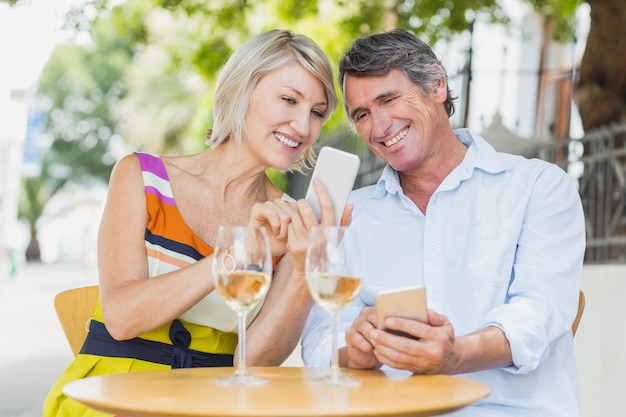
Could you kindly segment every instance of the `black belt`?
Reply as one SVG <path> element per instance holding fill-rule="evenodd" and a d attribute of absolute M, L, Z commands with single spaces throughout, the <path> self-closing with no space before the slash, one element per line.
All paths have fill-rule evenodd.
<path fill-rule="evenodd" d="M 92 319 L 89 326 L 89 333 L 79 353 L 110 357 L 131 358 L 170 366 L 174 368 L 210 367 L 233 366 L 233 355 L 225 354 L 214 354 L 188 349 L 191 341 L 191 336 L 189 332 L 179 320 L 175 320 L 171 323 L 169 334 L 172 344 L 165 343 L 136 338 L 120 341 L 113 339 L 102 323 Z"/>

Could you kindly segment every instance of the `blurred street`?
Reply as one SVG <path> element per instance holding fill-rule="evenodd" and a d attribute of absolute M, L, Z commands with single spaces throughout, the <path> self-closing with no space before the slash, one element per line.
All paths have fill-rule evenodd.
<path fill-rule="evenodd" d="M 54 264 L 38 263 L 23 265 L 13 277 L 0 273 L 0 315 L 4 332 L 0 344 L 0 417 L 41 417 L 43 402 L 52 384 L 72 359 L 72 354 L 54 310 L 54 296 L 62 290 L 97 283 L 97 274 L 94 266 L 86 266 L 79 264 Z"/>
<path fill-rule="evenodd" d="M 0 315 L 5 333 L 0 339 L 0 417 L 41 417 L 44 400 L 52 384 L 73 358 L 72 354 L 54 310 L 54 298 L 57 293 L 63 290 L 97 283 L 97 274 L 95 266 L 85 266 L 81 264 L 59 263 L 53 264 L 40 263 L 23 265 L 14 276 L 0 275 Z M 298 347 L 284 365 L 289 366 L 302 366 Z"/>

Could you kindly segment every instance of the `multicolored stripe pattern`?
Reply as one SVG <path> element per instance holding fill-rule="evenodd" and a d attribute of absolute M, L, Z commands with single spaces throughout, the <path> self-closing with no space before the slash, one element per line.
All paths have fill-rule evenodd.
<path fill-rule="evenodd" d="M 149 221 L 145 235 L 145 241 L 149 267 L 149 273 L 151 277 L 179 269 L 197 261 L 213 253 L 213 249 L 205 243 L 188 227 L 177 208 L 168 176 L 162 161 L 159 157 L 144 153 L 136 153 L 139 157 L 146 194 L 146 198 Z"/>
<path fill-rule="evenodd" d="M 149 272 L 149 278 L 177 270 L 194 263 L 213 253 L 213 249 L 198 237 L 185 222 L 177 207 L 167 172 L 163 161 L 157 156 L 144 153 L 137 153 L 140 163 L 145 188 L 147 211 L 149 218 L 145 234 L 145 243 Z M 219 332 L 233 333 L 237 331 L 237 316 L 233 310 L 229 308 L 216 291 L 212 291 L 178 318 L 186 322 L 209 327 Z M 247 314 L 248 325 L 255 318 L 262 306 L 263 302 Z M 273 269 L 275 269 L 280 256 L 274 256 L 273 261 Z"/>

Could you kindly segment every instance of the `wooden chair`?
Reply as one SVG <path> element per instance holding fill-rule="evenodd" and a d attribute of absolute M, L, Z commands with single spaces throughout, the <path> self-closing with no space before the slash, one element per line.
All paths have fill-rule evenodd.
<path fill-rule="evenodd" d="M 66 290 L 59 293 L 55 296 L 54 303 L 55 310 L 67 340 L 74 355 L 78 354 L 87 335 L 88 331 L 88 323 L 93 314 L 99 295 L 99 289 L 97 285 L 82 287 Z"/>
<path fill-rule="evenodd" d="M 581 290 L 579 294 L 578 311 L 572 326 L 572 330 L 574 336 L 575 335 L 580 321 L 585 307 L 585 296 L 583 291 Z"/>

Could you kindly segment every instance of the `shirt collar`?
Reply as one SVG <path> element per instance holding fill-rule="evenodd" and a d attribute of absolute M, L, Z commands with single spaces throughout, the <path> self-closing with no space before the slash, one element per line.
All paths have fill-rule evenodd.
<path fill-rule="evenodd" d="M 384 168 L 380 177 L 373 191 L 373 198 L 382 198 L 386 193 L 395 194 L 403 194 L 398 173 L 388 163 Z"/>
<path fill-rule="evenodd" d="M 454 132 L 457 138 L 469 148 L 465 157 L 460 165 L 462 168 L 473 170 L 474 168 L 482 170 L 486 172 L 494 174 L 505 171 L 508 165 L 499 157 L 495 149 L 485 139 L 466 128 L 454 130 Z"/>
<path fill-rule="evenodd" d="M 467 152 L 461 164 L 444 180 L 444 184 L 450 180 L 457 184 L 466 179 L 470 178 L 475 168 L 492 174 L 496 174 L 506 170 L 507 166 L 492 146 L 485 139 L 466 128 L 454 130 L 455 135 L 462 143 L 468 147 Z M 386 193 L 395 194 L 399 193 L 402 194 L 402 190 L 398 173 L 388 163 L 384 168 L 380 177 L 372 193 L 373 198 L 382 198 Z"/>

